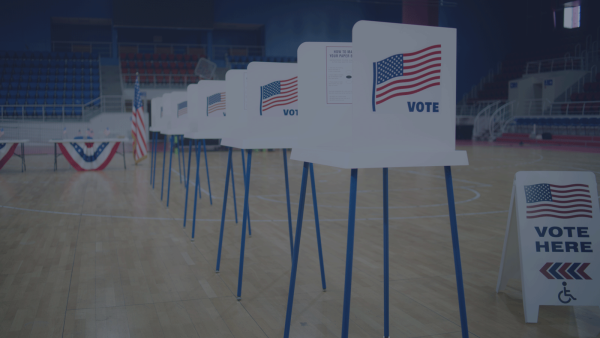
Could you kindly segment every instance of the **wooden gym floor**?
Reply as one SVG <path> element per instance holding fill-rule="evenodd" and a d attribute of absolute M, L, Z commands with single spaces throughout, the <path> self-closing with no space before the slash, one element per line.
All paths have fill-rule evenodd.
<path fill-rule="evenodd" d="M 202 197 L 198 205 L 195 243 L 190 242 L 192 209 L 188 209 L 187 227 L 182 228 L 185 190 L 179 179 L 177 162 L 173 161 L 170 206 L 166 208 L 166 181 L 163 202 L 160 198 L 162 156 L 159 152 L 155 190 L 149 184 L 149 160 L 136 167 L 128 154 L 128 168 L 123 171 L 121 158 L 117 155 L 105 171 L 78 173 L 61 156 L 58 172 L 52 172 L 52 155 L 27 156 L 27 173 L 20 173 L 20 162 L 13 157 L 0 174 L 0 337 L 282 337 L 291 262 L 288 233 L 282 152 L 254 152 L 250 193 L 252 237 L 247 239 L 242 301 L 235 300 L 241 230 L 243 195 L 241 156 L 239 149 L 234 155 L 238 216 L 239 224 L 234 222 L 233 199 L 229 198 L 221 274 L 215 271 L 227 152 L 208 153 L 213 205 L 209 201 L 203 157 L 201 176 Z M 538 324 L 525 324 L 519 281 L 511 282 L 506 292 L 495 294 L 496 284 L 514 173 L 523 170 L 585 170 L 600 173 L 600 159 L 597 154 L 517 147 L 460 146 L 468 151 L 471 166 L 453 168 L 469 327 L 472 337 L 600 337 L 600 309 L 596 307 L 541 307 Z M 404 168 L 390 170 L 390 211 L 391 337 L 460 337 L 459 317 L 443 168 Z M 315 165 L 327 285 L 327 293 L 321 288 L 310 187 L 307 196 L 291 337 L 340 337 L 341 325 L 350 171 Z M 358 170 L 358 202 L 350 332 L 352 337 L 383 337 L 382 170 Z M 302 166 L 299 162 L 289 161 L 293 224 L 295 229 Z"/>

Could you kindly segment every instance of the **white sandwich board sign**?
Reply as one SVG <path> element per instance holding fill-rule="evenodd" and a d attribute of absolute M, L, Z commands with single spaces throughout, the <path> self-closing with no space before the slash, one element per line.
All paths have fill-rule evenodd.
<path fill-rule="evenodd" d="M 501 264 L 496 291 L 499 292 L 505 288 L 509 279 L 520 278 L 522 286 L 525 323 L 536 323 L 540 305 L 585 306 L 600 306 L 600 213 L 595 175 L 591 172 L 571 172 L 518 172 L 514 180 Z"/>
<path fill-rule="evenodd" d="M 245 79 L 245 94 L 244 105 L 247 116 L 245 125 L 233 133 L 232 137 L 221 140 L 223 145 L 245 149 L 270 148 L 290 148 L 294 146 L 301 131 L 298 125 L 298 118 L 299 112 L 297 98 L 298 85 L 297 80 L 297 65 L 290 63 L 251 62 L 248 66 Z"/>
<path fill-rule="evenodd" d="M 293 149 L 292 159 L 346 168 L 364 168 L 468 165 L 466 151 L 455 151 L 456 81 L 456 29 L 365 21 L 359 21 L 353 27 L 352 44 L 345 48 L 339 43 L 328 49 L 325 43 L 299 47 L 299 66 L 304 77 L 306 72 L 311 72 L 311 82 L 305 85 L 321 88 L 322 93 L 304 89 L 305 83 L 301 84 L 303 92 L 299 109 L 305 111 L 304 105 L 312 107 L 311 101 L 326 102 L 318 112 L 325 116 L 330 111 L 334 111 L 332 103 L 343 104 L 351 102 L 352 109 L 351 122 L 343 121 L 344 129 L 349 122 L 350 138 L 342 144 L 333 144 L 326 139 L 318 148 L 303 140 Z M 336 71 L 344 72 L 342 63 L 333 63 L 334 53 L 349 54 L 350 46 L 352 58 L 352 96 L 345 95 L 349 86 L 330 80 L 335 78 Z M 327 123 L 342 134 L 346 134 L 343 128 L 336 128 L 333 121 L 322 118 L 311 123 Z M 321 58 L 313 57 L 310 48 L 320 49 Z M 337 86 L 333 96 L 329 94 L 329 89 Z"/>

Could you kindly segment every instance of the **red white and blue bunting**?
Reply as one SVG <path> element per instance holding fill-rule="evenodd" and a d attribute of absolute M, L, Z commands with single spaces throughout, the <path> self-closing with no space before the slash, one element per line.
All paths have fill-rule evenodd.
<path fill-rule="evenodd" d="M 13 155 L 18 144 L 19 143 L 0 143 L 0 170 L 12 156 Z"/>
<path fill-rule="evenodd" d="M 58 145 L 62 153 L 73 168 L 79 171 L 103 170 L 113 158 L 121 142 L 83 142 L 59 143 Z"/>

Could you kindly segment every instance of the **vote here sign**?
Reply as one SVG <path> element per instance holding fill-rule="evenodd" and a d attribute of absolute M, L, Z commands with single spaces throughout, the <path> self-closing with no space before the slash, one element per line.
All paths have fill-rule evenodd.
<path fill-rule="evenodd" d="M 508 225 L 506 235 L 497 292 L 504 288 L 508 278 L 516 277 L 520 271 L 526 322 L 537 322 L 538 310 L 539 305 L 600 305 L 600 218 L 596 178 L 592 172 L 518 172 L 515 178 Z"/>

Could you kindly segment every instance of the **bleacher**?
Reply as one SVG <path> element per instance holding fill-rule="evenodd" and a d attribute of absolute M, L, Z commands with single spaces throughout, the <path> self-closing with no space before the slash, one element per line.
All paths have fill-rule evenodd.
<path fill-rule="evenodd" d="M 594 117 L 519 117 L 510 122 L 507 129 L 513 131 L 504 133 L 494 141 L 501 143 L 551 145 L 591 147 L 600 147 L 600 117 Z M 530 135 L 534 129 L 535 124 L 536 135 L 550 134 L 552 139 L 543 139 L 531 138 Z"/>
<path fill-rule="evenodd" d="M 595 77 L 595 81 L 591 82 L 585 83 L 583 87 L 584 91 L 579 93 L 572 93 L 570 97 L 571 101 L 600 101 L 600 73 L 597 73 Z"/>
<path fill-rule="evenodd" d="M 275 62 L 294 63 L 298 62 L 296 57 L 285 57 L 251 56 L 227 56 L 227 63 L 230 65 L 231 69 L 246 69 L 249 63 L 254 61 L 265 62 Z"/>
<path fill-rule="evenodd" d="M 124 84 L 129 85 L 133 84 L 136 79 L 136 73 L 140 74 L 140 83 L 148 85 L 167 85 L 174 84 L 185 85 L 199 82 L 199 77 L 195 75 L 194 71 L 199 59 L 203 55 L 187 54 L 166 54 L 148 53 L 144 54 L 138 53 L 120 53 L 120 66 Z"/>
<path fill-rule="evenodd" d="M 98 56 L 90 53 L 79 53 L 35 52 L 27 51 L 25 52 L 0 52 L 0 115 L 4 118 L 50 118 L 65 117 L 70 118 L 82 116 L 84 107 L 100 96 L 100 77 Z"/>

